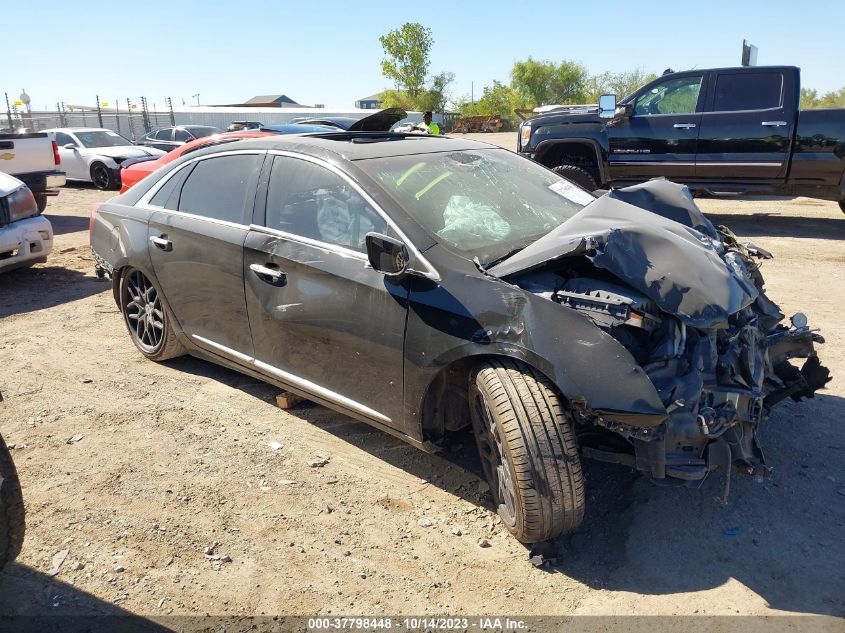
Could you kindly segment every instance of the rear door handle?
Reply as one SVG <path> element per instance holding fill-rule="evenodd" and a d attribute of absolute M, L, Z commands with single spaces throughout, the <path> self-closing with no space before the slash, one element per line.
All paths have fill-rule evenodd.
<path fill-rule="evenodd" d="M 286 281 L 286 275 L 280 269 L 253 263 L 249 265 L 250 270 L 261 280 L 274 285 L 283 285 Z"/>
<path fill-rule="evenodd" d="M 677 123 L 672 127 L 680 129 L 691 129 L 696 128 L 696 124 L 692 123 Z"/>
<path fill-rule="evenodd" d="M 163 237 L 159 237 L 151 236 L 149 239 L 150 242 L 160 249 L 164 251 L 172 251 L 172 241 L 168 240 Z"/>
<path fill-rule="evenodd" d="M 760 123 L 762 126 L 771 127 L 782 127 L 787 126 L 787 122 L 785 121 L 764 121 Z"/>

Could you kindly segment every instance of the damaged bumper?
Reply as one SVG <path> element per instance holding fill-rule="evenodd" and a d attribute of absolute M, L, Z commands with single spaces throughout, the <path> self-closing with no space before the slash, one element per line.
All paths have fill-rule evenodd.
<path fill-rule="evenodd" d="M 14 222 L 0 229 L 0 273 L 13 269 L 45 261 L 53 246 L 53 230 L 49 220 L 41 216 L 37 216 Z"/>

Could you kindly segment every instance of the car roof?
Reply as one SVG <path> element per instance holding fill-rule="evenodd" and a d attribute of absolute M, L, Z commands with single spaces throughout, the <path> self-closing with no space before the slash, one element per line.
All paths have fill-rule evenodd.
<path fill-rule="evenodd" d="M 247 139 L 226 145 L 226 151 L 241 149 L 270 149 L 297 151 L 306 153 L 331 154 L 353 161 L 366 159 L 463 150 L 494 149 L 502 149 L 496 146 L 480 142 L 443 136 L 415 134 L 351 132 L 338 131 L 315 134 L 280 136 L 270 136 L 257 139 Z"/>

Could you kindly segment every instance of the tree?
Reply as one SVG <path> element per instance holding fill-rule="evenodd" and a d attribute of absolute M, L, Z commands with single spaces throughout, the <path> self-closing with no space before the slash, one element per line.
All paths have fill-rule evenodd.
<path fill-rule="evenodd" d="M 526 61 L 519 61 L 514 64 L 511 74 L 513 88 L 518 91 L 525 100 L 533 106 L 574 103 L 581 102 L 585 100 L 588 77 L 588 71 L 580 64 L 570 61 L 562 61 L 559 65 L 549 61 L 536 61 L 529 57 Z"/>
<path fill-rule="evenodd" d="M 805 109 L 836 108 L 845 108 L 845 87 L 835 91 L 830 91 L 819 97 L 818 91 L 814 89 L 802 88 L 800 95 L 800 108 Z"/>
<path fill-rule="evenodd" d="M 457 103 L 457 108 L 463 116 L 488 115 L 496 115 L 512 124 L 516 121 L 514 110 L 525 106 L 525 102 L 520 94 L 510 86 L 494 80 L 493 85 L 484 87 L 481 97 L 473 103 L 465 98 Z"/>
<path fill-rule="evenodd" d="M 590 78 L 587 94 L 589 102 L 597 102 L 599 97 L 604 94 L 615 94 L 619 100 L 629 95 L 642 86 L 658 77 L 653 73 L 646 73 L 641 67 L 633 70 L 617 73 L 612 73 L 608 71 Z"/>
<path fill-rule="evenodd" d="M 418 23 L 404 23 L 401 28 L 393 30 L 378 39 L 381 44 L 387 57 L 381 61 L 382 73 L 394 82 L 397 90 L 405 90 L 412 98 L 416 98 L 423 89 L 428 72 L 429 60 L 429 55 L 433 42 L 431 30 Z"/>

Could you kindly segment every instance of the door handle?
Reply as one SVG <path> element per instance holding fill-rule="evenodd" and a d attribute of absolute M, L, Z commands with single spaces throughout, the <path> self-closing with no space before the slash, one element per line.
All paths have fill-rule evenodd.
<path fill-rule="evenodd" d="M 254 263 L 249 266 L 250 270 L 261 280 L 274 285 L 281 285 L 285 283 L 286 279 L 285 273 L 278 269 Z"/>
<path fill-rule="evenodd" d="M 680 129 L 691 129 L 696 128 L 696 124 L 692 123 L 677 123 L 672 127 Z"/>
<path fill-rule="evenodd" d="M 160 249 L 164 251 L 172 251 L 172 241 L 168 240 L 163 237 L 159 237 L 151 236 L 149 239 L 150 242 Z"/>
<path fill-rule="evenodd" d="M 787 121 L 765 121 L 761 122 L 762 127 L 763 126 L 770 127 L 783 127 L 787 125 Z"/>

